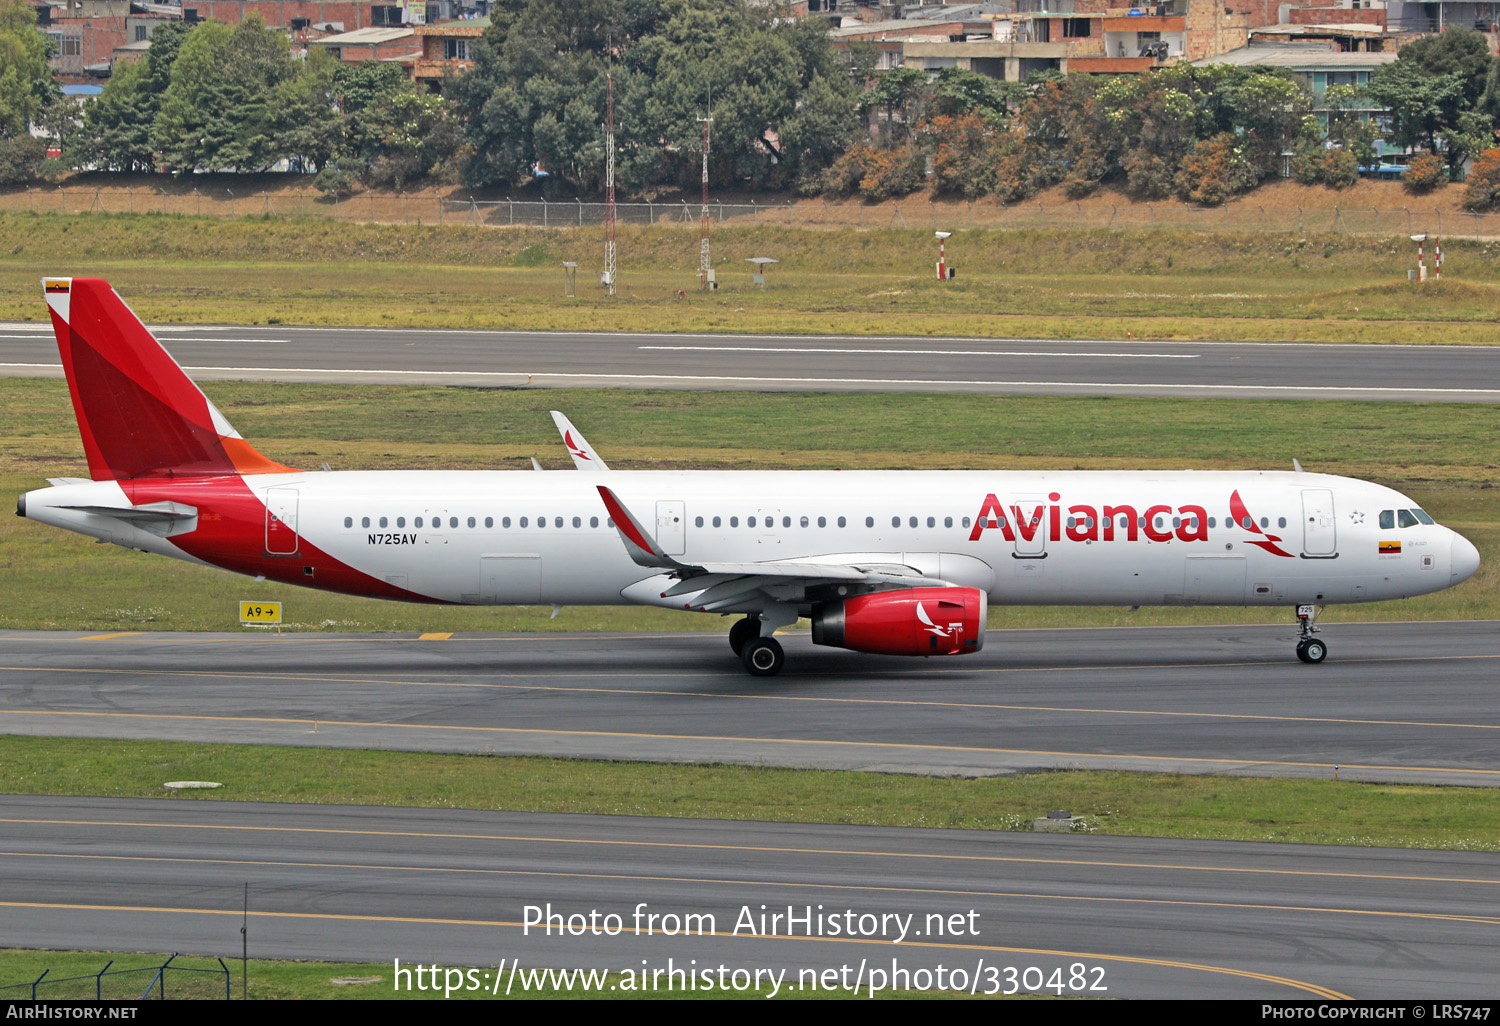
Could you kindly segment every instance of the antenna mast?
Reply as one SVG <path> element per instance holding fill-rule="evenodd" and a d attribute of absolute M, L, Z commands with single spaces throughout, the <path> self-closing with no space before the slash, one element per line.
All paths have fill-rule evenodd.
<path fill-rule="evenodd" d="M 703 126 L 702 173 L 701 242 L 699 275 L 701 288 L 707 290 L 714 279 L 710 253 L 710 228 L 711 222 L 708 203 L 710 139 L 710 126 L 712 121 L 710 93 L 708 115 L 697 119 Z"/>
<path fill-rule="evenodd" d="M 606 145 L 607 151 L 606 184 L 607 191 L 605 224 L 606 230 L 605 255 L 605 266 L 602 278 L 609 296 L 616 295 L 616 244 L 615 237 L 616 215 L 615 176 L 615 154 L 612 76 L 607 76 L 607 104 Z"/>

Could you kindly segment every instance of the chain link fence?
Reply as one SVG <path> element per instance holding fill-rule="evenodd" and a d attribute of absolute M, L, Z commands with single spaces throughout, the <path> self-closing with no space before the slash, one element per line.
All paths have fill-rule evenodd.
<path fill-rule="evenodd" d="M 194 968 L 172 964 L 178 956 L 174 954 L 160 965 L 128 969 L 114 969 L 112 959 L 96 974 L 70 977 L 52 977 L 50 968 L 30 983 L 0 986 L 0 1001 L 11 1000 L 75 1001 L 80 1000 L 133 1001 L 158 1000 L 213 1000 L 230 998 L 230 974 L 222 959 L 216 959 L 219 968 Z"/>
<path fill-rule="evenodd" d="M 1213 209 L 1172 202 L 1120 205 L 1092 202 L 1062 204 L 934 201 L 913 199 L 876 204 L 815 200 L 708 204 L 708 213 L 714 225 L 769 225 L 793 228 L 914 229 L 1153 230 L 1276 234 L 1309 233 L 1391 236 L 1425 233 L 1453 238 L 1500 239 L 1500 214 L 1431 209 L 1267 208 L 1238 202 Z M 461 225 L 479 228 L 521 226 L 556 228 L 600 226 L 606 222 L 607 204 L 598 201 L 492 200 L 421 194 L 367 192 L 337 201 L 309 189 L 237 193 L 227 189 L 166 190 L 154 187 L 104 188 L 32 188 L 0 195 L 0 209 L 71 214 L 165 214 L 226 217 L 328 218 L 369 223 Z M 618 224 L 692 226 L 700 222 L 702 204 L 678 201 L 617 203 L 616 218 Z"/>

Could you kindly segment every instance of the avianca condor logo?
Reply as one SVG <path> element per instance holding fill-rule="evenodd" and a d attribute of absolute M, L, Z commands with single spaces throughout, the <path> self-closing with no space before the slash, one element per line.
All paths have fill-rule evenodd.
<path fill-rule="evenodd" d="M 937 637 L 946 639 L 963 632 L 963 624 L 962 620 L 950 623 L 946 628 L 935 623 L 930 617 L 922 603 L 918 601 L 917 608 L 917 616 L 927 631 Z"/>
<path fill-rule="evenodd" d="M 1284 550 L 1277 545 L 1282 539 L 1263 530 L 1249 513 L 1237 489 L 1231 493 L 1230 510 L 1235 523 L 1254 534 L 1262 536 L 1263 540 L 1250 540 L 1246 543 L 1252 545 L 1278 556 L 1292 558 L 1292 554 Z"/>
<path fill-rule="evenodd" d="M 1038 539 L 1054 541 L 1115 541 L 1118 537 L 1128 541 L 1137 541 L 1143 536 L 1149 540 L 1163 542 L 1176 538 L 1183 541 L 1207 541 L 1207 511 L 1199 505 L 1152 505 L 1140 510 L 1130 505 L 1106 505 L 1101 508 L 1082 504 L 1067 506 L 1067 512 L 1073 519 L 1072 526 L 1063 527 L 1059 492 L 1048 495 L 1051 505 L 1041 504 L 1029 509 L 1020 505 L 1002 506 L 995 494 L 986 495 L 969 539 L 977 542 L 986 529 L 999 529 L 1007 541 L 1034 541 Z M 1156 516 L 1174 514 L 1178 517 L 1178 526 L 1156 527 Z"/>
<path fill-rule="evenodd" d="M 564 437 L 565 444 L 568 448 L 573 456 L 590 461 L 592 457 L 574 442 L 570 431 L 566 431 Z"/>

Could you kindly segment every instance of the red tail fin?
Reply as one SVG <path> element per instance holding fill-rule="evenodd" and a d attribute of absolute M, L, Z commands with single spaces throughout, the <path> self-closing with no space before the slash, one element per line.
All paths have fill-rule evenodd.
<path fill-rule="evenodd" d="M 293 470 L 259 455 L 234 429 L 105 281 L 85 278 L 47 278 L 44 287 L 92 479 L 121 480 L 144 477 L 203 476 L 288 472 Z"/>

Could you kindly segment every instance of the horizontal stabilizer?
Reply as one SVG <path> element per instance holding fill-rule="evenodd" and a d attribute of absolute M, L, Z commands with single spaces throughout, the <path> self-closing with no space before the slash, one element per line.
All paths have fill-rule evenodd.
<path fill-rule="evenodd" d="M 166 501 L 142 505 L 123 507 L 95 505 L 60 506 L 56 508 L 68 509 L 130 521 L 165 521 L 185 519 L 197 516 L 198 512 L 197 508 L 189 505 Z"/>

